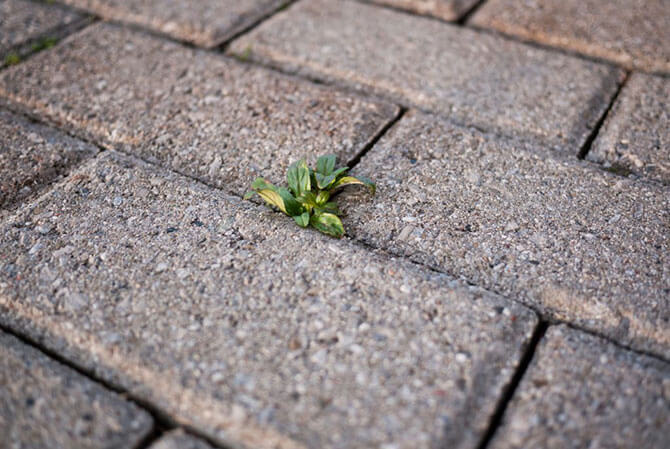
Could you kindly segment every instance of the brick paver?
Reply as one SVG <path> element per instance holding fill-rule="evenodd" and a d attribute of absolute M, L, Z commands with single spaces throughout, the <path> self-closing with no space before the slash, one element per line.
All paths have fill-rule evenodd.
<path fill-rule="evenodd" d="M 56 179 L 69 171 L 73 165 L 96 153 L 97 149 L 93 146 L 72 138 L 57 130 L 32 122 L 25 118 L 0 108 L 0 214 L 21 202 L 33 197 L 35 193 L 39 192 L 43 185 Z"/>
<path fill-rule="evenodd" d="M 188 435 L 181 431 L 172 431 L 163 436 L 149 447 L 149 449 L 212 449 L 212 447 L 204 441 L 195 437 Z"/>
<path fill-rule="evenodd" d="M 96 448 L 135 447 L 152 428 L 152 420 L 150 416 L 122 398 L 28 346 L 8 334 L 0 332 L 0 448 L 92 449 Z"/>
<path fill-rule="evenodd" d="M 503 134 L 535 139 L 575 155 L 615 92 L 622 73 L 610 67 L 530 47 L 498 37 L 431 20 L 352 1 L 313 0 L 298 3 L 275 16 L 232 44 L 231 51 L 285 69 L 331 81 L 343 82 L 358 89 L 375 92 L 405 104 L 442 114 L 458 121 Z"/>
<path fill-rule="evenodd" d="M 451 447 L 474 447 L 486 428 L 500 394 L 510 379 L 537 321 L 533 313 L 519 305 L 476 288 L 468 288 L 441 275 L 296 226 L 289 218 L 144 164 L 108 152 L 42 197 L 40 203 L 14 216 L 0 232 L 0 251 L 10 257 L 0 260 L 0 322 L 18 328 L 109 380 L 116 381 L 177 419 L 232 447 L 242 442 L 251 447 L 388 447 L 413 448 L 441 444 Z M 37 229 L 48 222 L 54 230 L 45 236 Z"/>
<path fill-rule="evenodd" d="M 533 361 L 505 413 L 502 426 L 498 431 L 490 447 L 494 449 L 504 449 L 538 447 L 553 449 L 580 448 L 588 447 L 615 448 L 633 447 L 641 449 L 667 448 L 667 426 L 670 413 L 670 365 L 642 355 L 632 353 L 593 336 L 578 332 L 564 326 L 550 328 L 541 343 Z"/>
<path fill-rule="evenodd" d="M 554 0 L 521 2 L 514 0 L 488 0 L 469 22 L 478 26 L 491 28 L 527 39 L 567 49 L 588 55 L 609 60 L 629 68 L 651 71 L 670 73 L 670 6 L 666 0 Z"/>
<path fill-rule="evenodd" d="M 575 323 L 611 337 L 623 343 L 670 358 L 670 233 L 670 191 L 661 185 L 636 182 L 614 175 L 575 158 L 555 158 L 535 145 L 504 140 L 411 111 L 361 161 L 357 168 L 361 174 L 378 180 L 378 194 L 372 207 L 361 206 L 354 193 L 346 204 L 347 217 L 344 222 L 352 236 L 428 264 L 510 297 L 520 299 L 555 317 Z"/>
<path fill-rule="evenodd" d="M 303 156 L 313 159 L 326 152 L 338 154 L 343 162 L 353 158 L 398 112 L 395 106 L 354 96 L 247 65 L 210 53 L 191 49 L 147 35 L 98 23 L 51 51 L 40 54 L 25 63 L 10 69 L 0 75 L 0 94 L 31 113 L 39 115 L 106 146 L 133 153 L 242 195 L 256 176 L 265 176 L 275 182 L 283 181 L 285 171 L 289 164 Z"/>
<path fill-rule="evenodd" d="M 284 4 L 286 0 L 208 0 L 186 1 L 144 0 L 60 0 L 66 3 L 84 9 L 104 18 L 140 25 L 195 44 L 204 47 L 214 47 L 238 33 Z"/>
<path fill-rule="evenodd" d="M 476 4 L 478 0 L 363 0 L 369 2 L 407 10 L 414 13 L 433 16 L 445 20 L 451 21 L 456 20 L 469 11 Z"/>
<path fill-rule="evenodd" d="M 11 53 L 19 56 L 27 52 L 33 44 L 39 44 L 40 39 L 47 38 L 55 38 L 61 36 L 70 29 L 82 23 L 84 19 L 82 15 L 58 6 L 29 0 L 0 0 L 0 68 L 5 64 L 5 60 Z"/>
<path fill-rule="evenodd" d="M 670 79 L 636 73 L 632 75 L 616 102 L 587 157 L 592 160 L 602 163 L 616 171 L 625 173 L 629 171 L 638 175 L 670 184 L 670 102 Z"/>

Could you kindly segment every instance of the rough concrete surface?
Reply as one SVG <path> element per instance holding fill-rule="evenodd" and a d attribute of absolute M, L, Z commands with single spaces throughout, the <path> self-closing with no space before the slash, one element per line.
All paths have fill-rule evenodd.
<path fill-rule="evenodd" d="M 526 39 L 566 49 L 594 57 L 610 60 L 627 68 L 648 71 L 670 73 L 670 6 L 667 0 L 547 0 L 543 1 L 535 0 L 520 1 L 514 0 L 487 0 L 468 23 L 483 27 L 490 28 Z"/>
<path fill-rule="evenodd" d="M 97 153 L 97 149 L 93 146 L 68 136 L 60 131 L 32 122 L 25 118 L 0 108 L 0 211 L 10 209 L 17 204 L 32 197 L 46 184 L 59 178 L 84 159 Z"/>
<path fill-rule="evenodd" d="M 241 63 L 215 54 L 191 49 L 155 37 L 106 24 L 98 24 L 88 28 L 52 50 L 38 55 L 23 64 L 11 68 L 0 75 L 0 95 L 22 108 L 108 147 L 132 153 L 241 195 L 256 176 L 264 176 L 275 182 L 283 182 L 285 171 L 289 164 L 304 156 L 311 160 L 322 154 L 335 152 L 344 163 L 363 150 L 368 143 L 397 113 L 397 106 L 364 99 Z"/>
<path fill-rule="evenodd" d="M 668 422 L 670 415 L 670 365 L 646 356 L 632 353 L 596 337 L 561 326 L 550 328 L 541 343 L 529 368 L 505 413 L 502 424 L 489 447 L 493 449 L 503 449 L 539 447 L 551 449 L 586 448 L 616 448 L 661 449 L 667 448 Z"/>
<path fill-rule="evenodd" d="M 535 140 L 573 154 L 577 153 L 614 94 L 623 74 L 619 69 L 531 47 L 510 40 L 437 21 L 352 1 L 313 0 L 298 2 L 232 43 L 230 51 L 287 70 L 350 86 L 363 91 L 371 91 L 399 102 L 443 115 L 459 122 L 502 134 Z"/>
<path fill-rule="evenodd" d="M 507 141 L 415 112 L 409 112 L 361 161 L 355 170 L 378 182 L 377 196 L 370 206 L 361 205 L 362 196 L 350 193 L 342 204 L 348 216 L 343 220 L 351 235 L 368 243 L 431 265 L 475 284 L 523 301 L 552 316 L 609 336 L 617 341 L 670 359 L 670 189 L 661 185 L 629 180 L 572 157 L 561 158 L 532 144 Z"/>
<path fill-rule="evenodd" d="M 636 73 L 631 77 L 622 91 L 599 134 L 592 148 L 587 155 L 588 159 L 601 163 L 615 171 L 622 172 L 629 172 L 665 183 L 670 185 L 670 79 Z"/>
<path fill-rule="evenodd" d="M 452 21 L 457 20 L 471 9 L 476 4 L 478 0 L 363 0 L 369 2 L 406 10 L 417 14 L 428 15 L 445 20 Z"/>
<path fill-rule="evenodd" d="M 401 260 L 392 259 L 356 245 L 297 227 L 289 218 L 146 164 L 107 152 L 7 221 L 0 234 L 0 252 L 9 255 L 0 261 L 0 322 L 27 334 L 106 379 L 130 390 L 187 426 L 196 428 L 223 444 L 253 448 L 474 447 L 482 435 L 505 385 L 509 382 L 538 319 L 520 305 Z"/>
<path fill-rule="evenodd" d="M 53 360 L 33 348 L 22 343 L 14 337 L 0 331 L 0 447 L 8 449 L 21 448 L 77 449 L 92 448 L 134 448 L 152 428 L 152 419 L 147 413 L 83 376 Z"/>
<path fill-rule="evenodd" d="M 154 0 L 60 0 L 65 3 L 83 9 L 107 19 L 139 25 L 203 47 L 214 47 L 250 26 L 284 4 L 286 0 L 200 0 L 196 1 Z"/>
<path fill-rule="evenodd" d="M 163 436 L 149 447 L 149 449 L 212 449 L 212 447 L 204 441 L 198 438 L 189 435 L 180 430 L 176 430 L 168 433 Z"/>

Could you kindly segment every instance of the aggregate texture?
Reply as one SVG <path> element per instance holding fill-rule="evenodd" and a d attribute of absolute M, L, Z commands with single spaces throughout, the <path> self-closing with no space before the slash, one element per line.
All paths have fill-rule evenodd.
<path fill-rule="evenodd" d="M 323 153 L 336 153 L 343 164 L 355 157 L 398 112 L 396 106 L 355 96 L 235 61 L 213 53 L 192 49 L 142 33 L 100 23 L 86 29 L 60 45 L 0 74 L 0 96 L 27 112 L 44 118 L 77 134 L 107 147 L 130 153 L 238 194 L 243 194 L 256 176 L 263 176 L 276 183 L 282 182 L 289 164 L 302 157 L 312 161 Z"/>
<path fill-rule="evenodd" d="M 8 449 L 20 448 L 83 449 L 134 448 L 152 429 L 152 419 L 147 413 L 115 394 L 21 342 L 12 336 L 0 331 L 0 436 L 0 447 Z"/>
<path fill-rule="evenodd" d="M 452 21 L 457 20 L 475 6 L 478 0 L 365 0 L 371 3 L 390 6 L 396 8 L 403 9 L 418 14 L 432 16 L 443 20 Z"/>
<path fill-rule="evenodd" d="M 670 365 L 646 356 L 630 352 L 598 338 L 563 326 L 550 328 L 541 342 L 535 357 L 507 409 L 503 421 L 490 446 L 494 449 L 541 447 L 550 449 L 605 448 L 617 448 L 662 449 L 667 447 L 667 427 L 670 414 Z"/>
<path fill-rule="evenodd" d="M 524 1 L 508 0 L 489 0 L 475 13 L 469 23 L 481 27 L 491 28 L 501 32 L 544 44 L 570 50 L 597 58 L 608 60 L 630 69 L 655 72 L 670 73 L 670 5 L 667 0 L 611 0 L 607 1 L 591 0 L 528 0 Z"/>
<path fill-rule="evenodd" d="M 637 175 L 656 180 L 670 185 L 670 102 L 670 79 L 635 73 L 623 89 L 597 138 L 586 157 L 591 160 L 602 163 L 611 170 L 625 173 L 631 172 Z"/>
<path fill-rule="evenodd" d="M 623 72 L 613 67 L 535 48 L 500 37 L 429 19 L 352 1 L 330 0 L 312 0 L 295 3 L 231 44 L 229 51 L 237 55 L 328 82 L 344 84 L 351 88 L 384 96 L 402 104 L 446 116 L 455 121 L 499 134 L 537 141 L 565 152 L 577 154 L 608 105 L 623 77 Z"/>
<path fill-rule="evenodd" d="M 116 383 L 188 427 L 197 429 L 224 446 L 253 448 L 474 447 L 482 436 L 504 388 L 509 383 L 537 323 L 536 314 L 521 305 L 402 260 L 300 228 L 287 217 L 112 151 L 105 152 L 9 220 L 0 233 L 0 252 L 9 256 L 0 260 L 0 323 L 30 336 L 111 383 Z M 52 228 L 47 235 L 37 230 L 45 225 Z"/>
<path fill-rule="evenodd" d="M 438 118 L 409 111 L 361 161 L 355 170 L 378 182 L 374 205 L 361 207 L 359 193 L 344 193 L 345 224 L 352 236 L 378 248 L 384 248 L 397 255 L 403 255 L 511 298 L 519 299 L 553 318 L 570 322 L 639 349 L 670 358 L 670 189 L 660 184 L 637 181 L 614 175 L 593 164 L 570 157 L 562 158 L 533 144 L 503 139 L 451 124 Z"/>
<path fill-rule="evenodd" d="M 180 430 L 172 431 L 162 437 L 151 445 L 148 449 L 214 449 L 204 441 L 195 437 L 189 435 Z"/>

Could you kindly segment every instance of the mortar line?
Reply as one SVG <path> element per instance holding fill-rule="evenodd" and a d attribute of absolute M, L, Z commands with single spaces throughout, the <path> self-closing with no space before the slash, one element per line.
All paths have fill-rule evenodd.
<path fill-rule="evenodd" d="M 360 161 L 377 143 L 385 135 L 399 122 L 408 109 L 400 106 L 396 115 L 392 118 L 370 139 L 368 143 L 364 145 L 362 149 L 350 160 L 346 164 L 350 169 L 355 167 Z"/>
<path fill-rule="evenodd" d="M 474 4 L 455 22 L 459 25 L 465 27 L 470 18 L 488 1 L 486 0 L 479 0 Z"/>

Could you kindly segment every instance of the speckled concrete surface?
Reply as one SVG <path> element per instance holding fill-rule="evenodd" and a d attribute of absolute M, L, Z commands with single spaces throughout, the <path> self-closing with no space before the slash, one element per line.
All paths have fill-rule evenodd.
<path fill-rule="evenodd" d="M 433 16 L 445 20 L 452 21 L 457 20 L 471 9 L 476 4 L 478 0 L 362 0 L 364 1 L 406 10 L 413 13 Z"/>
<path fill-rule="evenodd" d="M 345 193 L 347 201 L 342 203 L 348 215 L 344 220 L 350 234 L 356 238 L 433 266 L 478 285 L 526 302 L 557 318 L 571 322 L 609 336 L 617 341 L 670 358 L 670 190 L 662 185 L 629 180 L 572 157 L 560 158 L 531 144 L 507 142 L 418 113 L 410 112 L 357 164 L 356 171 L 377 181 L 377 195 L 372 206 L 363 207 L 358 193 Z"/>
<path fill-rule="evenodd" d="M 587 157 L 591 160 L 602 163 L 616 171 L 629 171 L 641 176 L 670 184 L 670 101 L 670 79 L 636 73 L 630 78 L 617 100 Z"/>
<path fill-rule="evenodd" d="M 537 140 L 575 155 L 614 95 L 622 72 L 614 68 L 534 48 L 492 35 L 353 1 L 313 0 L 298 2 L 232 43 L 230 51 L 288 70 L 347 85 L 357 89 L 375 92 L 404 104 L 435 112 L 460 122 L 502 134 Z"/>
<path fill-rule="evenodd" d="M 25 118 L 0 108 L 0 210 L 8 210 L 16 205 L 33 197 L 44 185 L 57 179 L 83 160 L 95 154 L 98 150 L 93 146 L 72 138 L 59 131 L 30 121 Z"/>
<path fill-rule="evenodd" d="M 0 75 L 0 95 L 33 114 L 40 115 L 81 135 L 108 147 L 131 153 L 236 193 L 243 194 L 256 176 L 264 176 L 274 182 L 282 182 L 288 165 L 304 156 L 313 159 L 324 153 L 337 153 L 342 161 L 351 160 L 398 113 L 396 106 L 364 99 L 241 63 L 215 54 L 196 50 L 140 33 L 105 24 L 99 24 L 88 28 L 52 51 L 40 54 L 21 65 L 11 68 Z"/>
<path fill-rule="evenodd" d="M 4 58 L 11 53 L 22 54 L 29 50 L 30 45 L 37 42 L 42 38 L 62 36 L 64 32 L 77 26 L 84 21 L 84 16 L 56 5 L 52 5 L 40 2 L 25 0 L 0 0 L 0 67 L 4 66 Z"/>
<path fill-rule="evenodd" d="M 469 23 L 545 44 L 563 48 L 598 58 L 610 60 L 625 67 L 648 71 L 670 73 L 670 6 L 666 0 L 549 0 L 545 1 L 489 0 L 475 14 Z"/>
<path fill-rule="evenodd" d="M 212 449 L 212 447 L 204 441 L 198 438 L 189 435 L 180 430 L 176 430 L 168 433 L 152 444 L 148 449 Z"/>
<path fill-rule="evenodd" d="M 596 337 L 562 326 L 550 328 L 541 343 L 529 368 L 505 413 L 502 424 L 489 447 L 493 449 L 516 449 L 538 447 L 551 449 L 614 448 L 665 449 L 668 442 L 668 420 L 670 416 L 670 365 L 649 357 L 629 352 Z"/>
<path fill-rule="evenodd" d="M 12 336 L 0 331 L 0 447 L 8 449 L 21 448 L 79 449 L 110 448 L 131 448 L 136 446 L 152 428 L 152 420 L 149 415 L 115 394 L 21 342 Z"/>
<path fill-rule="evenodd" d="M 284 4 L 287 0 L 206 0 L 190 1 L 168 0 L 61 0 L 62 2 L 91 12 L 104 18 L 135 24 L 164 33 L 180 40 L 187 41 L 199 46 L 213 47 L 240 32 Z"/>
<path fill-rule="evenodd" d="M 111 382 L 120 384 L 185 424 L 235 448 L 241 442 L 252 448 L 474 447 L 481 436 L 537 322 L 535 315 L 520 305 L 401 260 L 391 259 L 348 242 L 297 227 L 289 218 L 159 169 L 107 152 L 12 218 L 0 231 L 0 252 L 10 256 L 0 260 L 0 322 L 26 333 Z"/>

